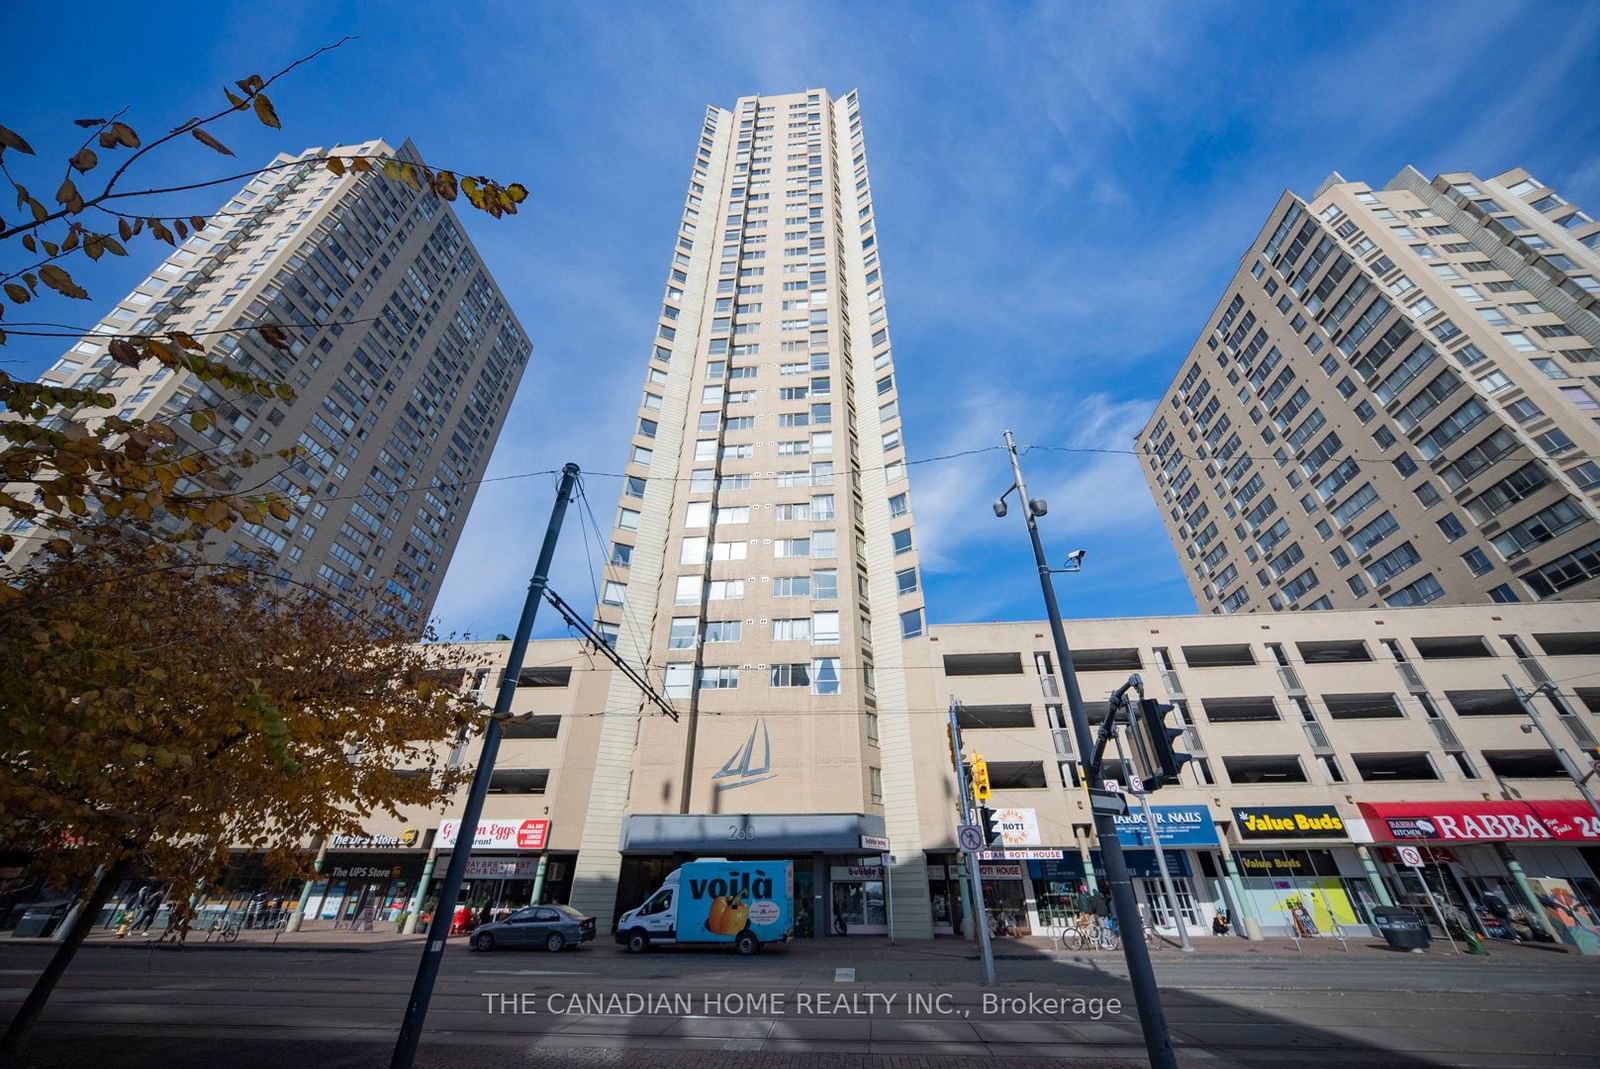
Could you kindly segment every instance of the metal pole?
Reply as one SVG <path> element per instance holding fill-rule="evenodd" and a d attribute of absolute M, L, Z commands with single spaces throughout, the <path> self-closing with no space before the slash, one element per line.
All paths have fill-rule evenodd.
<path fill-rule="evenodd" d="M 1172 914 L 1180 939 L 1182 951 L 1192 953 L 1194 949 L 1189 938 L 1179 899 L 1164 856 L 1164 850 L 1161 845 L 1154 816 L 1145 793 L 1141 791 L 1137 793 L 1154 851 L 1169 910 Z"/>
<path fill-rule="evenodd" d="M 1421 885 L 1445 936 L 1450 943 L 1454 952 L 1460 954 L 1436 899 L 1424 876 L 1422 869 L 1418 866 L 1411 866 L 1416 877 Z"/>
<path fill-rule="evenodd" d="M 1012 433 L 1008 429 L 1004 437 L 1032 546 L 1065 690 L 1080 756 L 1091 754 L 1093 742 L 1043 547 L 1028 497 Z M 1123 949 L 1152 1069 L 1176 1069 L 1176 1059 L 1147 947 L 1141 939 L 1123 938 Z M 1118 922 L 1125 934 L 1132 930 L 1130 922 L 1137 921 L 1137 904 L 1113 818 L 1109 813 L 1095 812 L 1094 821 Z"/>
<path fill-rule="evenodd" d="M 1509 675 L 1502 675 L 1503 679 L 1516 696 L 1528 719 L 1537 730 L 1550 750 L 1554 753 L 1565 774 L 1569 777 L 1595 814 L 1600 818 L 1600 803 L 1583 782 L 1587 778 L 1578 771 L 1565 751 L 1559 747 L 1543 725 L 1528 696 L 1510 680 Z M 1545 689 L 1541 686 L 1536 693 Z"/>
<path fill-rule="evenodd" d="M 973 920 L 980 946 L 986 986 L 994 986 L 996 982 L 991 939 L 989 933 L 981 880 L 981 867 L 976 853 L 966 857 L 969 866 L 974 908 Z M 951 735 L 955 750 L 955 768 L 962 823 L 976 823 L 972 818 L 976 815 L 969 806 L 969 789 L 961 757 L 962 750 L 958 716 L 959 703 L 952 697 L 949 709 Z"/>
<path fill-rule="evenodd" d="M 456 903 L 495 762 L 501 736 L 501 721 L 509 714 L 537 610 L 542 600 L 562 523 L 580 469 L 574 463 L 565 464 L 554 505 L 509 654 L 495 706 L 485 728 L 483 744 L 435 912 L 429 928 L 423 953 L 391 1061 L 391 1069 L 411 1069 L 440 967 Z"/>
<path fill-rule="evenodd" d="M 403 934 L 414 934 L 420 924 L 420 915 L 438 858 L 438 850 L 436 845 L 427 854 L 416 891 L 413 896 L 406 921 L 403 927 Z"/>
<path fill-rule="evenodd" d="M 881 855 L 884 871 L 884 895 L 888 933 L 888 942 L 890 946 L 894 946 L 894 931 L 892 901 L 892 875 L 893 855 L 885 853 Z"/>

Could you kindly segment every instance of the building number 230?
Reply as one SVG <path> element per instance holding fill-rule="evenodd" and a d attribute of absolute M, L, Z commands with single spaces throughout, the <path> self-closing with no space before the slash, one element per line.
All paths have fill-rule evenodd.
<path fill-rule="evenodd" d="M 741 840 L 748 841 L 756 838 L 756 831 L 755 826 L 751 825 L 737 824 L 733 824 L 729 826 L 728 840 Z"/>

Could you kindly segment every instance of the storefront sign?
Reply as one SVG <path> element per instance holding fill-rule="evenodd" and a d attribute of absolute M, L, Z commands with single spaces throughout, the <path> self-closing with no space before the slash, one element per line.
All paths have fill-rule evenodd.
<path fill-rule="evenodd" d="M 334 836 L 329 845 L 331 849 L 355 850 L 370 849 L 399 849 L 415 847 L 421 840 L 420 829 L 408 828 L 397 834 L 342 834 Z"/>
<path fill-rule="evenodd" d="M 1022 863 L 984 862 L 979 865 L 980 878 L 990 880 L 1021 880 L 1023 876 L 1023 867 Z"/>
<path fill-rule="evenodd" d="M 466 866 L 465 879 L 532 879 L 537 875 L 538 861 L 491 858 L 469 858 Z"/>
<path fill-rule="evenodd" d="M 479 823 L 471 848 L 475 850 L 489 849 L 500 850 L 544 850 L 551 821 L 543 819 L 523 820 L 486 820 Z M 441 823 L 435 843 L 439 849 L 450 849 L 455 846 L 461 822 L 452 820 Z"/>
<path fill-rule="evenodd" d="M 403 874 L 400 866 L 376 865 L 341 864 L 328 866 L 323 876 L 329 879 L 342 880 L 357 879 L 357 880 L 398 878 Z"/>
<path fill-rule="evenodd" d="M 1064 852 L 1060 849 L 1042 848 L 992 850 L 979 852 L 977 856 L 981 859 L 987 861 L 1026 860 L 1049 860 L 1062 858 Z"/>
<path fill-rule="evenodd" d="M 890 841 L 887 837 L 870 835 L 861 835 L 861 849 L 884 853 L 890 850 Z"/>
<path fill-rule="evenodd" d="M 999 846 L 1010 847 L 1042 846 L 1037 820 L 1036 811 L 1030 808 L 1001 808 L 994 810 L 993 818 L 1000 837 Z"/>
<path fill-rule="evenodd" d="M 1392 841 L 1434 840 L 1475 842 L 1554 840 L 1600 842 L 1600 821 L 1582 801 L 1503 801 L 1375 804 L 1361 803 L 1358 807 L 1375 837 Z"/>
<path fill-rule="evenodd" d="M 1215 827 L 1207 806 L 1150 806 L 1156 825 L 1158 838 L 1162 847 L 1214 845 L 1218 842 Z M 1142 813 L 1115 816 L 1118 838 L 1126 846 L 1148 848 L 1152 845 L 1147 824 Z"/>
<path fill-rule="evenodd" d="M 881 866 L 867 865 L 855 865 L 853 866 L 834 866 L 830 868 L 830 878 L 836 882 L 868 882 L 883 881 L 885 869 Z"/>
<path fill-rule="evenodd" d="M 1333 806 L 1303 806 L 1272 806 L 1241 808 L 1235 807 L 1232 811 L 1240 839 L 1267 840 L 1321 838 L 1347 838 L 1344 822 Z"/>
<path fill-rule="evenodd" d="M 1301 876 L 1339 876 L 1339 868 L 1330 850 L 1279 850 L 1257 851 L 1238 850 L 1232 855 L 1244 877 Z"/>

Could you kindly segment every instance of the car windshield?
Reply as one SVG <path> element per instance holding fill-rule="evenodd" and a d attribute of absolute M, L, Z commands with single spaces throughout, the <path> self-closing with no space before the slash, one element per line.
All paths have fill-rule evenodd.
<path fill-rule="evenodd" d="M 583 915 L 578 911 L 569 905 L 558 905 L 553 908 L 570 918 L 579 920 L 583 919 Z"/>

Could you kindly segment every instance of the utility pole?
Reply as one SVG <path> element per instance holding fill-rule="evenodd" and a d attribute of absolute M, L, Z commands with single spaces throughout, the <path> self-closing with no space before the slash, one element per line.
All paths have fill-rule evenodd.
<path fill-rule="evenodd" d="M 502 722 L 508 718 L 539 604 L 544 595 L 560 530 L 579 472 L 578 465 L 568 462 L 563 468 L 557 495 L 512 644 L 494 708 L 485 727 L 482 748 L 437 905 L 429 927 L 424 950 L 391 1060 L 391 1069 L 411 1069 L 440 967 L 455 908 L 501 740 Z"/>
<path fill-rule="evenodd" d="M 1566 775 L 1570 778 L 1597 817 L 1600 818 L 1600 803 L 1586 785 L 1588 779 L 1600 772 L 1600 768 L 1587 774 L 1580 773 L 1571 759 L 1549 734 L 1531 703 L 1531 697 L 1514 684 L 1508 675 L 1502 675 L 1503 680 L 1516 696 L 1531 725 L 1522 725 L 1523 733 L 1530 733 L 1536 729 L 1549 749 L 1553 752 Z M 1555 683 L 1544 683 L 1535 690 L 1535 694 L 1555 689 Z"/>
<path fill-rule="evenodd" d="M 1152 1069 L 1176 1069 L 1176 1061 L 1148 949 L 1142 938 L 1130 937 L 1138 930 L 1137 902 L 1112 814 L 1096 810 L 1092 814 L 1119 927 L 1123 933 L 1123 949 Z M 1015 481 L 995 504 L 996 515 L 1005 516 L 1005 496 L 1017 491 L 1032 546 L 1079 752 L 1084 758 L 1092 753 L 1092 738 L 1047 561 L 1035 519 L 1047 511 L 1045 502 L 1028 497 L 1013 435 L 1008 429 L 1003 435 Z"/>
<path fill-rule="evenodd" d="M 985 908 L 978 852 L 963 850 L 962 855 L 969 868 L 974 907 L 974 921 L 980 946 L 986 985 L 993 987 L 996 983 L 992 946 Z M 952 697 L 949 709 L 951 740 L 957 780 L 958 808 L 962 824 L 982 823 L 972 818 L 977 815 L 970 803 L 970 794 L 963 761 L 958 716 L 960 703 Z"/>

